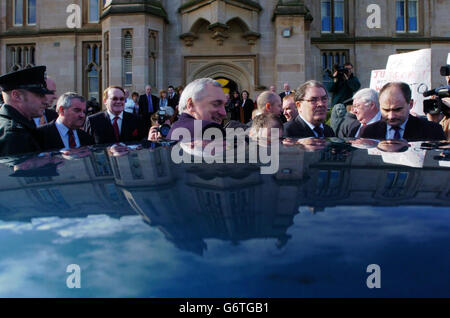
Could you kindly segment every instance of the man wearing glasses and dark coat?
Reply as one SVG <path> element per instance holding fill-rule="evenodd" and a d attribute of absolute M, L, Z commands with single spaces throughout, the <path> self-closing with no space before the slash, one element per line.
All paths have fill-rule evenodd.
<path fill-rule="evenodd" d="M 284 124 L 284 133 L 285 137 L 298 138 L 303 138 L 314 137 L 318 138 L 331 137 L 335 136 L 333 129 L 324 123 L 326 120 L 328 105 L 328 95 L 326 89 L 320 82 L 311 80 L 301 85 L 297 90 L 295 94 L 295 102 L 299 115 L 293 120 L 289 121 Z"/>
<path fill-rule="evenodd" d="M 107 144 L 121 142 L 139 141 L 146 137 L 143 126 L 137 115 L 132 114 L 124 111 L 125 101 L 125 93 L 122 87 L 116 86 L 110 86 L 103 92 L 103 101 L 107 109 L 106 111 L 89 116 L 86 120 L 84 130 L 95 139 L 95 144 Z"/>

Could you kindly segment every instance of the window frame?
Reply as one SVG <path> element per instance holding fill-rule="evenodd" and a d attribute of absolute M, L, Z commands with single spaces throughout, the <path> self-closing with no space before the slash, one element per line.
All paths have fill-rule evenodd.
<path fill-rule="evenodd" d="M 346 0 L 320 0 L 319 4 L 320 18 L 321 16 L 320 23 L 320 33 L 323 35 L 338 35 L 347 34 L 348 32 L 348 1 Z M 343 3 L 343 30 L 341 31 L 336 31 L 335 28 L 335 1 L 342 1 Z M 322 5 L 325 1 L 330 3 L 330 31 L 324 31 L 322 28 Z"/>
<path fill-rule="evenodd" d="M 12 17 L 11 15 L 12 22 L 13 23 L 11 23 L 13 27 L 36 26 L 37 24 L 37 0 L 35 0 L 34 12 L 35 18 L 35 22 L 33 23 L 29 23 L 29 7 L 30 9 L 29 2 L 31 0 L 21 0 L 22 2 L 22 10 L 21 8 L 22 14 L 21 12 L 22 23 L 16 23 L 16 4 L 18 0 L 12 0 L 11 3 Z"/>
<path fill-rule="evenodd" d="M 83 85 L 82 83 L 83 91 L 83 96 L 88 100 L 90 99 L 89 82 L 90 77 L 88 72 L 91 67 L 95 67 L 97 71 L 98 92 L 98 96 L 97 100 L 101 105 L 102 99 L 102 66 L 103 60 L 101 52 L 102 52 L 103 44 L 101 41 L 82 41 L 82 52 L 83 70 L 82 77 Z M 92 58 L 95 55 L 93 54 L 94 50 L 92 48 L 97 47 L 98 63 Z M 89 48 L 91 48 L 91 60 L 89 56 L 88 57 L 89 52 Z"/>
<path fill-rule="evenodd" d="M 94 21 L 95 20 L 91 21 L 89 20 L 90 18 L 89 13 L 90 15 L 90 1 L 93 1 L 91 0 L 83 0 L 83 18 L 84 24 L 91 25 L 99 24 L 100 22 L 100 17 L 101 17 L 104 6 L 105 0 L 96 0 L 94 1 L 98 1 L 98 20 Z"/>
<path fill-rule="evenodd" d="M 421 6 L 420 0 L 400 0 L 396 0 L 394 4 L 395 5 L 394 9 L 395 15 L 394 26 L 395 24 L 395 33 L 400 34 L 419 34 L 420 32 L 420 4 Z M 412 31 L 410 31 L 409 17 L 409 3 L 410 1 L 414 1 L 416 4 L 416 15 L 417 23 L 416 30 Z M 403 31 L 399 30 L 397 30 L 397 4 L 401 1 L 405 2 L 404 3 L 404 20 L 403 18 L 404 25 L 404 29 Z"/>

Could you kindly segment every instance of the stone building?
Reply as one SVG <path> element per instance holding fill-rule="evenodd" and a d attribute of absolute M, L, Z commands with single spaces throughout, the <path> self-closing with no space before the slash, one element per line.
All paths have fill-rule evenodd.
<path fill-rule="evenodd" d="M 447 15 L 450 10 L 450 1 L 435 0 L 193 0 L 5 0 L 0 3 L 0 74 L 32 65 L 47 65 L 49 75 L 56 80 L 59 94 L 69 90 L 81 92 L 84 96 L 100 98 L 103 87 L 110 85 L 121 85 L 132 91 L 143 92 L 145 84 L 150 83 L 157 89 L 173 85 L 184 85 L 195 78 L 204 77 L 222 78 L 228 81 L 228 86 L 249 90 L 251 98 L 274 83 L 279 91 L 287 80 L 294 88 L 307 79 L 326 80 L 323 70 L 336 62 L 352 61 L 363 86 L 368 86 L 371 69 L 384 69 L 389 55 L 424 48 L 432 48 L 433 86 L 442 84 L 438 66 L 445 64 L 450 48 L 450 20 Z M 380 10 L 380 28 L 371 29 L 367 26 L 368 8 L 372 4 L 378 5 Z"/>

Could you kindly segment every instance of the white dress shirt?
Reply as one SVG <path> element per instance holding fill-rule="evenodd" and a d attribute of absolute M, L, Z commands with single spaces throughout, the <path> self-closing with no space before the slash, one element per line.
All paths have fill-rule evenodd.
<path fill-rule="evenodd" d="M 70 148 L 69 141 L 69 134 L 68 136 L 69 129 L 60 121 L 59 116 L 55 122 L 55 123 L 61 138 L 64 144 L 65 148 L 69 149 Z M 76 143 L 76 147 L 79 148 L 81 146 L 80 141 L 78 137 L 77 132 L 76 130 L 72 130 L 74 135 L 74 138 Z"/>
<path fill-rule="evenodd" d="M 299 114 L 300 118 L 306 123 L 313 132 L 316 137 L 319 137 L 318 133 L 314 130 L 315 127 L 317 127 L 306 120 L 306 119 L 301 116 L 301 114 Z M 325 134 L 324 130 L 324 127 L 322 123 L 321 122 L 320 126 L 322 129 Z"/>
<path fill-rule="evenodd" d="M 120 118 L 117 120 L 117 124 L 119 129 L 119 136 L 121 133 L 121 127 L 123 119 L 123 112 L 122 112 L 118 115 L 116 115 Z M 111 124 L 112 126 L 114 122 L 114 118 L 117 116 L 111 113 L 112 112 L 107 111 L 108 114 L 111 122 Z"/>

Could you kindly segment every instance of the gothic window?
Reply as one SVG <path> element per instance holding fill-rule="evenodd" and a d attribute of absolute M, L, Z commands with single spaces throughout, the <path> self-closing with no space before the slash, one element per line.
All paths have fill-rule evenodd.
<path fill-rule="evenodd" d="M 97 101 L 101 101 L 101 60 L 100 56 L 101 48 L 101 42 L 87 42 L 83 44 L 83 51 L 84 69 L 83 80 L 84 94 L 87 99 L 95 98 Z"/>
<path fill-rule="evenodd" d="M 349 61 L 349 52 L 346 50 L 321 50 L 322 68 L 322 82 L 325 84 L 331 83 L 332 79 L 327 71 L 327 69 L 331 71 L 333 70 L 333 65 L 337 64 L 342 65 Z"/>
<path fill-rule="evenodd" d="M 123 86 L 131 86 L 133 81 L 133 74 L 132 70 L 133 64 L 133 35 L 132 30 L 123 30 L 122 37 L 122 60 L 123 67 L 122 78 Z"/>
<path fill-rule="evenodd" d="M 105 67 L 104 65 L 105 71 L 105 83 L 106 83 L 105 87 L 108 87 L 109 85 L 109 32 L 105 32 L 104 37 L 104 41 L 103 46 L 104 44 L 104 61 Z"/>
<path fill-rule="evenodd" d="M 149 30 L 149 82 L 152 86 L 156 86 L 157 68 L 158 46 L 158 31 L 153 30 Z"/>
<path fill-rule="evenodd" d="M 35 66 L 35 54 L 36 50 L 35 48 L 35 44 L 22 44 L 18 45 L 7 45 L 7 63 L 8 71 L 17 71 L 25 68 L 29 68 Z"/>

